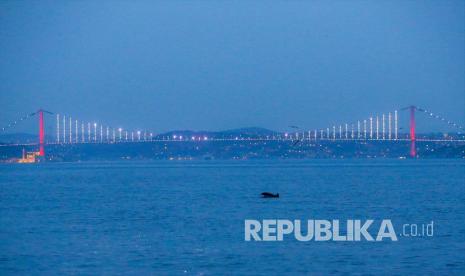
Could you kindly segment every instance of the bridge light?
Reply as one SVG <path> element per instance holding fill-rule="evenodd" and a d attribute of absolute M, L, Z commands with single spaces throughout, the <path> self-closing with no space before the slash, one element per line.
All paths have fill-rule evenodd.
<path fill-rule="evenodd" d="M 384 141 L 385 137 L 385 114 L 382 114 L 382 138 Z"/>
<path fill-rule="evenodd" d="M 56 117 L 57 119 L 56 125 L 57 127 L 57 143 L 60 143 L 60 116 L 58 113 Z M 2 128 L 2 130 L 5 130 L 5 128 Z"/>
<path fill-rule="evenodd" d="M 390 111 L 388 114 L 388 139 L 391 140 L 392 136 L 392 125 L 391 120 L 392 122 L 392 116 Z"/>
<path fill-rule="evenodd" d="M 370 122 L 369 127 L 369 138 L 372 139 L 373 137 L 373 117 L 370 117 L 369 120 L 369 124 Z"/>
<path fill-rule="evenodd" d="M 97 138 L 97 123 L 94 123 L 94 142 L 96 142 Z"/>
<path fill-rule="evenodd" d="M 72 136 L 72 119 L 73 118 L 69 117 L 69 142 L 71 143 L 73 142 L 72 139 L 73 141 Z"/>
<path fill-rule="evenodd" d="M 85 141 L 85 127 L 83 122 L 81 122 L 81 142 L 84 143 Z"/>
<path fill-rule="evenodd" d="M 63 143 L 66 143 L 66 117 L 67 116 L 63 115 Z"/>
<path fill-rule="evenodd" d="M 77 144 L 79 141 L 79 136 L 78 129 L 79 131 L 78 124 L 78 120 L 75 120 L 75 139 Z"/>

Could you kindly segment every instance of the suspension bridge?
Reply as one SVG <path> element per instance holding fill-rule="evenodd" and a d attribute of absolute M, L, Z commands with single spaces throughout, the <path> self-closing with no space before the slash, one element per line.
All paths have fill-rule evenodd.
<path fill-rule="evenodd" d="M 296 126 L 289 126 L 292 130 L 288 132 L 278 132 L 267 135 L 251 135 L 245 136 L 240 134 L 230 135 L 207 135 L 203 134 L 189 135 L 176 134 L 166 135 L 156 134 L 152 131 L 118 127 L 114 127 L 96 121 L 92 122 L 79 119 L 70 115 L 56 113 L 41 109 L 16 120 L 2 128 L 0 132 L 5 133 L 26 120 L 37 117 L 39 125 L 38 141 L 34 143 L 19 143 L 14 146 L 38 146 L 37 156 L 44 157 L 46 145 L 62 145 L 98 143 L 105 144 L 158 142 L 170 141 L 175 142 L 234 141 L 280 141 L 303 142 L 331 141 L 360 142 L 374 142 L 378 141 L 389 142 L 409 141 L 410 145 L 409 153 L 410 157 L 417 157 L 416 142 L 438 142 L 465 143 L 462 126 L 438 114 L 417 106 L 412 105 L 401 109 L 369 116 L 365 118 L 346 123 L 336 124 L 323 128 L 309 129 L 302 129 Z M 451 128 L 454 132 L 438 137 L 418 136 L 416 132 L 417 118 L 418 113 L 423 114 L 425 118 L 440 121 Z M 56 132 L 46 137 L 53 137 L 53 140 L 45 138 L 45 115 L 49 116 Z M 405 133 L 399 126 L 401 111 L 406 111 L 408 120 L 409 130 Z M 4 144 L 1 146 L 11 146 L 11 144 Z"/>

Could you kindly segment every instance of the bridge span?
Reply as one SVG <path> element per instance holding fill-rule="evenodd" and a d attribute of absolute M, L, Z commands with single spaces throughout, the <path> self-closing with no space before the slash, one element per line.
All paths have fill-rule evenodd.
<path fill-rule="evenodd" d="M 15 127 L 20 122 L 37 116 L 39 125 L 38 141 L 33 143 L 18 143 L 0 144 L 0 146 L 38 146 L 38 155 L 44 158 L 46 145 L 98 144 L 177 142 L 216 142 L 265 141 L 300 143 L 335 142 L 369 143 L 384 142 L 395 143 L 408 141 L 410 143 L 409 154 L 412 158 L 417 156 L 417 142 L 456 143 L 465 143 L 462 126 L 426 109 L 412 105 L 401 109 L 409 112 L 409 133 L 401 132 L 399 125 L 399 112 L 396 110 L 371 116 L 348 123 L 336 124 L 325 128 L 305 129 L 290 125 L 290 132 L 275 132 L 266 134 L 244 135 L 240 133 L 232 134 L 209 132 L 192 132 L 188 135 L 181 132 L 168 135 L 158 134 L 148 130 L 134 130 L 130 128 L 114 127 L 102 123 L 83 121 L 67 115 L 55 113 L 41 109 L 12 122 L 1 129 L 3 134 Z M 418 112 L 425 114 L 427 118 L 441 121 L 456 131 L 440 136 L 417 135 L 416 130 L 416 116 Z M 45 130 L 45 115 L 55 115 L 54 125 L 55 133 L 46 137 L 54 137 L 53 140 L 46 139 Z"/>

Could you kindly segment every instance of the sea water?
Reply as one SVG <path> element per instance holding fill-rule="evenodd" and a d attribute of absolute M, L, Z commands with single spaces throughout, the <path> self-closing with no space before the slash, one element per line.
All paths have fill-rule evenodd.
<path fill-rule="evenodd" d="M 228 161 L 161 161 L 25 164 L 0 164 L 0 275 L 41 273 L 94 274 L 216 275 L 221 274 L 327 274 L 331 273 L 382 274 L 465 274 L 465 160 L 382 160 L 304 160 Z M 282 242 L 244 241 L 244 222 L 246 218 L 261 221 L 267 219 L 306 220 L 391 220 L 399 237 L 398 241 L 385 240 L 381 242 L 357 241 L 315 241 L 301 242 L 289 235 Z M 401 237 L 402 225 L 407 224 L 426 224 L 434 221 L 434 236 Z M 265 199 L 260 197 L 260 192 L 280 193 L 280 199 Z"/>

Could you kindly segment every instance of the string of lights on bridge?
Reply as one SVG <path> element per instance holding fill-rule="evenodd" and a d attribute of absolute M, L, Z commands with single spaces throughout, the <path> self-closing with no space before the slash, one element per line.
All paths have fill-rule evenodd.
<path fill-rule="evenodd" d="M 14 127 L 21 122 L 26 120 L 31 117 L 32 117 L 37 113 L 35 112 L 33 113 L 31 113 L 24 116 L 19 119 L 14 121 L 10 123 L 4 127 L 2 127 L 2 132 L 4 132 Z"/>
<path fill-rule="evenodd" d="M 430 111 L 423 108 L 421 108 L 417 107 L 416 110 L 426 113 L 427 115 L 431 117 L 442 121 L 448 124 L 449 125 L 459 129 L 462 130 L 464 129 L 464 127 L 452 121 L 448 120 L 442 116 L 434 113 Z"/>
<path fill-rule="evenodd" d="M 145 130 L 127 130 L 120 127 L 116 128 L 95 122 L 87 122 L 72 118 L 71 116 L 56 114 L 56 143 L 94 143 L 101 142 L 99 143 L 118 142 L 132 142 L 149 141 L 153 140 L 153 132 Z"/>
<path fill-rule="evenodd" d="M 218 140 L 243 140 L 252 139 L 249 137 L 236 136 L 220 137 L 209 137 L 206 135 L 196 135 L 188 136 L 180 134 L 175 134 L 163 137 L 155 136 L 153 132 L 137 130 L 127 130 L 123 128 L 116 128 L 93 122 L 89 122 L 81 121 L 65 115 L 56 114 L 56 143 L 98 143 L 137 142 L 160 140 L 166 140 L 185 141 L 190 140 L 195 141 Z M 258 139 L 275 140 L 300 140 L 304 139 L 311 140 L 399 140 L 398 125 L 398 112 L 394 111 L 364 119 L 351 124 L 347 123 L 321 129 L 307 130 L 296 130 L 291 132 L 279 133 L 262 137 L 257 137 Z"/>
<path fill-rule="evenodd" d="M 199 141 L 203 141 L 211 139 L 220 140 L 233 140 L 248 139 L 240 136 L 220 137 L 209 137 L 205 135 L 196 135 L 188 137 L 180 134 L 174 134 L 171 136 L 161 138 L 154 135 L 153 132 L 128 130 L 121 128 L 116 128 L 93 122 L 84 122 L 65 115 L 56 114 L 56 143 L 95 143 L 138 142 L 158 140 L 176 140 L 183 141 L 188 140 Z M 270 140 L 300 140 L 302 139 L 315 140 L 396 140 L 399 138 L 398 127 L 398 111 L 377 116 L 372 116 L 364 120 L 360 120 L 353 124 L 346 123 L 332 126 L 327 128 L 304 131 L 297 131 L 282 133 L 277 133 L 273 135 L 259 138 Z"/>
<path fill-rule="evenodd" d="M 107 143 L 130 142 L 141 142 L 161 140 L 184 141 L 190 140 L 195 141 L 218 140 L 249 140 L 253 138 L 249 137 L 245 137 L 241 135 L 224 137 L 210 137 L 201 134 L 189 136 L 178 134 L 163 137 L 157 136 L 153 132 L 145 130 L 132 130 L 120 127 L 112 127 L 101 123 L 79 120 L 71 116 L 56 114 L 56 122 L 55 143 L 61 144 L 74 143 Z M 351 123 L 335 124 L 329 127 L 319 129 L 307 130 L 303 130 L 298 127 L 293 126 L 293 131 L 281 133 L 281 132 L 261 137 L 256 137 L 256 139 L 276 140 L 401 140 L 408 139 L 409 135 L 405 133 L 399 133 L 399 115 L 397 110 L 373 116 L 360 120 Z M 423 108 L 413 107 L 417 110 L 426 114 L 431 117 L 444 122 L 453 127 L 463 130 L 463 127 L 434 113 Z M 26 115 L 2 128 L 3 133 L 20 123 L 34 116 L 38 112 L 34 112 Z"/>

